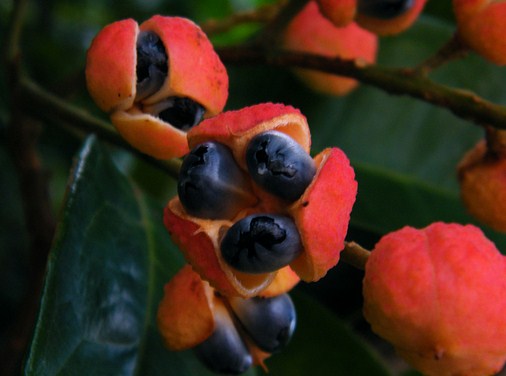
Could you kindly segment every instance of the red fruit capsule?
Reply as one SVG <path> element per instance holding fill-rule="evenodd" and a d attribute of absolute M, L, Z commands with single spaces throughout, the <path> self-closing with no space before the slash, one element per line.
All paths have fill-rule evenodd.
<path fill-rule="evenodd" d="M 219 294 L 196 274 L 187 264 L 165 285 L 163 298 L 159 305 L 157 315 L 158 328 L 168 350 L 177 351 L 195 349 L 197 355 L 207 367 L 215 371 L 226 371 L 234 374 L 243 372 L 252 365 L 263 365 L 263 361 L 271 355 L 260 349 L 251 336 L 247 334 L 232 311 L 231 303 L 228 298 Z M 262 298 L 264 304 L 259 306 L 246 301 L 240 306 L 241 314 L 246 320 L 256 338 L 261 337 L 263 345 L 267 344 L 276 349 L 287 343 L 295 325 L 294 318 L 295 313 L 289 297 L 282 293 L 279 297 Z M 261 329 L 265 326 L 268 328 L 267 333 Z M 271 336 L 277 333 L 281 338 Z M 279 308 L 284 308 L 283 312 L 279 312 Z"/>
<path fill-rule="evenodd" d="M 88 89 L 92 97 L 101 109 L 111 114 L 111 120 L 122 136 L 135 147 L 144 153 L 163 159 L 182 156 L 188 152 L 186 137 L 187 130 L 199 122 L 202 116 L 209 117 L 221 112 L 226 102 L 228 94 L 228 77 L 225 69 L 207 37 L 198 26 L 188 19 L 177 17 L 154 16 L 140 25 L 131 19 L 115 22 L 102 29 L 93 41 L 87 53 L 86 76 Z"/>
<path fill-rule="evenodd" d="M 179 198 L 172 199 L 165 208 L 164 222 L 173 240 L 180 248 L 186 259 L 200 276 L 223 294 L 249 297 L 258 295 L 269 296 L 284 292 L 298 282 L 299 278 L 308 281 L 315 281 L 321 278 L 338 262 L 340 253 L 343 248 L 350 215 L 357 191 L 357 184 L 354 178 L 354 172 L 345 154 L 337 148 L 325 150 L 314 158 L 315 175 L 298 199 L 290 203 L 265 190 L 251 179 L 252 192 L 257 198 L 256 202 L 243 208 L 234 218 L 211 220 L 192 216 L 184 208 Z M 225 145 L 231 150 L 237 165 L 247 172 L 247 151 L 249 143 L 259 134 L 275 130 L 292 138 L 306 154 L 309 150 L 310 140 L 308 127 L 305 117 L 292 107 L 276 104 L 267 103 L 221 114 L 203 122 L 188 133 L 189 147 L 211 141 Z M 236 227 L 241 220 L 260 213 L 278 214 L 294 225 L 294 230 L 286 233 L 298 233 L 300 237 L 294 255 L 279 263 L 278 270 L 260 268 L 253 273 L 247 269 L 241 271 L 234 268 L 225 260 L 220 249 L 229 230 Z"/>

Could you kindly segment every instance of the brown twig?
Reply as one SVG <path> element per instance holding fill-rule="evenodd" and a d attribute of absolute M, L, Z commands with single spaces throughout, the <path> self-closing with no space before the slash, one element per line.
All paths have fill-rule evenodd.
<path fill-rule="evenodd" d="M 362 247 L 358 244 L 354 242 L 345 242 L 345 247 L 340 256 L 341 260 L 351 265 L 360 270 L 365 270 L 365 266 L 371 252 L 368 250 Z"/>
<path fill-rule="evenodd" d="M 233 14 L 229 17 L 224 19 L 212 19 L 205 22 L 200 25 L 204 32 L 209 35 L 217 34 L 226 32 L 237 26 L 248 23 L 259 23 L 264 24 L 270 22 L 278 13 L 283 5 L 283 3 L 277 3 L 273 4 L 267 4 L 249 11 L 239 12 Z"/>
<path fill-rule="evenodd" d="M 430 57 L 413 69 L 413 72 L 423 75 L 428 75 L 432 71 L 451 61 L 462 58 L 470 52 L 470 48 L 462 41 L 458 33 L 455 33 L 450 40 L 437 51 L 434 55 Z"/>
<path fill-rule="evenodd" d="M 264 64 L 281 67 L 300 68 L 307 68 L 357 79 L 361 82 L 378 88 L 390 94 L 407 95 L 449 110 L 456 115 L 473 122 L 480 126 L 487 124 L 499 129 L 506 129 L 506 107 L 488 101 L 471 92 L 442 85 L 435 82 L 424 76 L 410 73 L 407 69 L 399 69 L 387 68 L 376 65 L 370 65 L 360 60 L 347 60 L 291 51 L 254 48 L 240 46 L 219 48 L 217 51 L 224 62 L 231 64 L 249 65 L 254 64 Z"/>

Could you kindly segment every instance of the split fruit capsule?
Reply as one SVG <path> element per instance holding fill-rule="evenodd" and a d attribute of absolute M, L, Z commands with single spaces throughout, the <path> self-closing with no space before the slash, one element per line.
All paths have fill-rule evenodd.
<path fill-rule="evenodd" d="M 504 21 L 506 16 L 506 4 L 502 1 L 480 0 L 453 0 L 453 7 L 456 18 L 458 30 L 458 34 L 462 41 L 483 57 L 492 62 L 498 65 L 506 65 L 506 42 L 504 36 L 506 32 L 506 25 Z"/>
<path fill-rule="evenodd" d="M 345 26 L 337 27 L 320 13 L 315 2 L 311 0 L 292 20 L 284 33 L 283 44 L 285 48 L 295 51 L 318 54 L 323 56 L 354 60 L 363 64 L 370 64 L 376 61 L 378 43 L 376 35 L 360 27 L 354 22 L 349 23 Z M 346 95 L 358 86 L 358 82 L 350 78 L 304 69 L 296 69 L 295 72 L 298 77 L 313 90 L 327 94 L 339 96 Z"/>
<path fill-rule="evenodd" d="M 224 169 L 228 172 L 238 169 L 240 178 L 203 179 L 208 173 L 213 176 L 227 176 L 214 171 L 214 167 L 204 168 L 199 157 L 194 157 L 197 177 L 191 178 L 195 184 L 202 178 L 201 192 L 190 197 L 183 191 L 168 203 L 164 212 L 164 223 L 173 240 L 197 273 L 223 295 L 230 296 L 251 297 L 265 293 L 273 286 L 277 289 L 290 289 L 300 280 L 315 281 L 323 277 L 338 261 L 343 248 L 350 215 L 357 189 L 354 173 L 345 154 L 337 148 L 327 148 L 314 158 L 309 157 L 310 137 L 307 121 L 299 111 L 289 106 L 266 103 L 220 114 L 204 121 L 188 133 L 188 144 L 198 155 L 200 146 L 215 145 L 217 150 L 223 150 L 224 154 L 217 159 L 227 159 Z M 184 166 L 182 179 L 186 181 L 187 174 Z M 211 208 L 209 213 L 204 213 L 204 208 Z M 234 191 L 234 181 L 238 185 Z"/>
<path fill-rule="evenodd" d="M 425 6 L 426 0 L 317 0 L 318 5 L 321 13 L 335 25 L 338 27 L 343 27 L 354 21 L 358 23 L 361 27 L 370 31 L 378 35 L 392 35 L 400 33 L 410 27 L 416 20 Z"/>
<path fill-rule="evenodd" d="M 177 17 L 167 17 L 156 15 L 139 25 L 134 20 L 130 19 L 115 22 L 102 29 L 94 39 L 87 53 L 86 78 L 89 93 L 99 107 L 110 114 L 112 123 L 123 137 L 133 146 L 143 152 L 156 158 L 165 159 L 182 156 L 188 152 L 186 132 L 201 121 L 203 117 L 212 116 L 222 111 L 228 97 L 228 78 L 226 70 L 206 36 L 198 26 L 188 19 Z"/>
<path fill-rule="evenodd" d="M 506 259 L 476 226 L 469 225 L 449 224 L 437 222 L 421 230 L 407 227 L 386 235 L 377 243 L 366 264 L 363 284 L 364 304 L 364 315 L 376 333 L 393 344 L 404 359 L 425 375 L 450 376 L 464 375 L 471 376 L 491 375 L 497 373 L 506 361 Z"/>
<path fill-rule="evenodd" d="M 274 352 L 278 352 L 287 346 L 293 334 L 296 324 L 295 306 L 286 292 L 270 297 L 258 297 L 250 299 L 230 298 L 218 294 L 187 265 L 176 274 L 164 287 L 164 296 L 159 306 L 157 318 L 160 331 L 167 347 L 175 351 L 192 349 L 205 366 L 214 372 L 229 374 L 241 374 L 254 365 L 264 365 L 264 360 Z"/>

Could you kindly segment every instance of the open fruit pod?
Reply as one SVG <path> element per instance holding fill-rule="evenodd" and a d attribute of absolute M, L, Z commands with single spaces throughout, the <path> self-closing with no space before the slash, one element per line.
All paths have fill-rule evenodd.
<path fill-rule="evenodd" d="M 253 365 L 262 365 L 265 370 L 264 360 L 274 353 L 281 351 L 290 341 L 296 325 L 296 315 L 294 303 L 286 292 L 279 292 L 273 296 L 245 299 L 237 297 L 226 297 L 216 291 L 193 270 L 190 265 L 186 265 L 165 285 L 163 298 L 158 308 L 157 321 L 161 335 L 167 348 L 173 351 L 193 349 L 198 358 L 212 371 L 229 374 L 238 374 L 244 372 Z"/>
<path fill-rule="evenodd" d="M 204 118 L 212 116 L 222 111 L 228 96 L 228 76 L 226 70 L 207 37 L 199 27 L 190 20 L 179 17 L 168 17 L 156 15 L 139 25 L 132 19 L 117 21 L 103 28 L 94 39 L 87 53 L 86 78 L 89 93 L 99 107 L 110 114 L 112 122 L 120 134 L 133 146 L 143 152 L 156 158 L 165 159 L 181 156 L 188 152 L 186 132 Z"/>
<path fill-rule="evenodd" d="M 358 191 L 353 170 L 346 155 L 338 148 L 326 149 L 312 159 L 309 154 L 310 136 L 306 118 L 297 110 L 292 107 L 279 104 L 266 103 L 220 114 L 203 122 L 187 134 L 191 151 L 183 162 L 178 185 L 178 196 L 169 201 L 165 209 L 164 222 L 171 236 L 195 271 L 223 295 L 249 297 L 263 294 L 272 295 L 271 288 L 289 289 L 301 278 L 306 281 L 315 281 L 323 277 L 338 261 L 343 248 L 350 215 Z M 217 167 L 213 152 L 222 148 L 230 151 L 224 167 Z M 219 179 L 200 181 L 207 171 L 201 168 L 208 165 L 211 176 L 219 176 Z M 284 179 L 285 170 L 298 170 L 294 178 Z M 230 178 L 220 172 L 238 170 Z M 198 204 L 194 210 L 191 205 L 195 199 Z M 215 209 L 208 211 L 202 209 L 208 206 Z M 258 176 L 257 171 L 269 172 Z M 214 216 L 212 211 L 218 211 L 219 215 Z"/>

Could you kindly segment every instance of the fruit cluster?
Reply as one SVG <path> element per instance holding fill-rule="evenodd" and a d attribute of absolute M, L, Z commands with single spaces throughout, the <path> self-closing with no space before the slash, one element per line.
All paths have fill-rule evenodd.
<path fill-rule="evenodd" d="M 316 281 L 338 262 L 340 252 L 344 247 L 344 240 L 357 189 L 354 173 L 345 154 L 337 148 L 325 149 L 313 159 L 309 156 L 310 137 L 307 121 L 299 111 L 289 106 L 267 103 L 226 112 L 204 121 L 187 134 L 191 151 L 184 159 L 178 183 L 178 196 L 172 199 L 165 208 L 165 224 L 173 240 L 183 252 L 187 260 L 200 275 L 222 294 L 230 296 L 254 297 L 278 278 L 284 278 L 284 286 L 291 287 L 301 278 L 306 281 Z"/>
<path fill-rule="evenodd" d="M 265 103 L 222 113 L 228 94 L 228 75 L 208 39 L 196 25 L 183 18 L 155 16 L 138 26 L 134 20 L 119 21 L 104 28 L 93 42 L 88 53 L 86 75 L 89 92 L 100 108 L 110 113 L 113 124 L 134 147 L 157 158 L 184 157 L 177 184 L 178 193 L 164 208 L 164 225 L 190 265 L 184 266 L 166 285 L 158 311 L 158 325 L 167 347 L 172 350 L 193 349 L 202 362 L 213 371 L 231 374 L 243 373 L 253 365 L 264 365 L 264 360 L 287 345 L 294 331 L 296 319 L 295 308 L 287 293 L 300 281 L 317 281 L 339 262 L 357 189 L 353 168 L 345 154 L 338 148 L 327 148 L 313 158 L 309 155 L 311 141 L 307 119 L 295 108 L 281 104 Z M 364 312 L 374 331 L 395 345 L 401 355 L 427 375 L 483 375 L 497 371 L 506 361 L 506 300 L 506 260 L 476 227 L 436 223 L 420 231 L 408 227 L 382 237 L 367 261 L 364 282 Z M 378 37 L 360 26 L 381 35 L 399 32 L 409 26 L 422 10 L 426 0 L 322 0 L 310 2 L 286 29 L 284 41 L 286 47 L 315 53 L 374 62 Z M 490 158 L 483 143 L 460 164 L 460 179 L 478 215 L 494 213 L 491 224 L 504 229 L 499 208 L 494 205 L 495 192 L 500 190 L 502 160 Z M 338 95 L 349 92 L 357 84 L 352 80 L 302 70 L 300 74 L 319 90 Z M 458 22 L 469 22 L 473 1 L 453 0 L 462 12 Z M 461 35 L 465 35 L 467 26 L 461 26 Z"/>
<path fill-rule="evenodd" d="M 164 222 L 173 240 L 179 247 L 192 267 L 186 266 L 167 284 L 158 314 L 159 327 L 168 347 L 175 350 L 194 348 L 196 353 L 209 368 L 218 372 L 241 373 L 254 364 L 263 365 L 263 360 L 286 345 L 295 327 L 295 310 L 287 292 L 303 278 L 309 282 L 321 278 L 339 259 L 357 189 L 353 171 L 345 155 L 338 148 L 326 149 L 312 160 L 309 154 L 310 139 L 306 118 L 297 110 L 286 105 L 266 103 L 223 113 L 206 120 L 187 133 L 190 151 L 183 160 L 177 184 L 178 194 L 165 208 Z"/>

